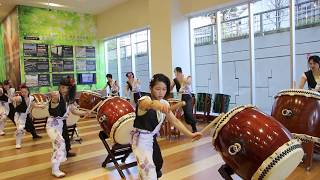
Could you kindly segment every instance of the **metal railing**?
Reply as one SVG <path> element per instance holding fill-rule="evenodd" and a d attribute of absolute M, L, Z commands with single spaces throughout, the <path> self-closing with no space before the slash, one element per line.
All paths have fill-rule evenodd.
<path fill-rule="evenodd" d="M 273 32 L 283 31 L 289 28 L 290 24 L 289 10 L 289 6 L 279 8 L 275 9 L 254 14 L 254 29 L 256 34 L 272 33 Z M 320 25 L 320 0 L 313 0 L 311 1 L 303 2 L 295 5 L 296 13 L 296 27 L 300 27 L 316 25 Z M 248 21 L 248 16 L 242 17 L 224 21 L 221 22 L 222 28 L 222 40 L 230 40 L 247 36 L 249 32 Z M 193 29 L 194 30 L 195 46 L 201 46 L 206 45 L 213 44 L 216 37 L 214 31 L 214 23 L 209 25 Z"/>

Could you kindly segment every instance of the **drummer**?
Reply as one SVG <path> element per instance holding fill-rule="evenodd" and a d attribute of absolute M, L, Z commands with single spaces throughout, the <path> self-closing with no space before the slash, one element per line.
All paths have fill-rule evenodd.
<path fill-rule="evenodd" d="M 112 74 L 108 74 L 106 75 L 107 81 L 107 83 L 106 88 L 105 86 L 107 96 L 119 96 L 119 86 L 117 82 L 117 81 L 112 79 Z"/>
<path fill-rule="evenodd" d="M 310 90 L 312 90 L 320 92 L 320 60 L 319 56 L 315 55 L 314 56 L 310 56 L 308 59 L 308 65 L 310 69 L 310 70 L 303 73 L 301 79 L 299 87 L 301 89 L 303 89 L 306 82 L 307 82 L 309 91 Z"/>
<path fill-rule="evenodd" d="M 14 103 L 12 104 L 16 104 L 14 118 L 17 130 L 16 131 L 16 148 L 19 149 L 21 148 L 22 140 L 24 133 L 25 126 L 27 130 L 32 134 L 33 138 L 34 139 L 41 138 L 41 136 L 37 135 L 32 120 L 30 116 L 30 111 L 32 107 L 43 108 L 44 108 L 44 106 L 35 104 L 33 101 L 34 97 L 30 95 L 29 90 L 29 88 L 24 84 L 20 85 L 21 96 L 15 96 L 9 99 Z"/>
<path fill-rule="evenodd" d="M 175 77 L 171 83 L 171 91 L 173 90 L 174 86 L 176 87 L 176 91 L 181 94 L 181 100 L 186 102 L 186 106 L 183 106 L 184 118 L 187 124 L 191 125 L 192 129 L 193 132 L 197 132 L 196 121 L 193 117 L 193 107 L 192 103 L 191 86 L 192 80 L 191 76 L 189 76 L 185 77 L 182 72 L 182 68 L 180 67 L 176 67 L 174 71 L 175 75 Z"/>
<path fill-rule="evenodd" d="M 52 174 L 56 177 L 62 177 L 66 174 L 59 169 L 61 162 L 64 162 L 66 159 L 66 157 L 72 157 L 77 154 L 69 152 L 71 148 L 70 139 L 68 133 L 67 127 L 66 120 L 70 112 L 71 113 L 81 116 L 84 115 L 88 115 L 87 112 L 81 112 L 76 110 L 75 100 L 76 86 L 73 79 L 69 77 L 64 79 L 60 82 L 59 91 L 55 91 L 51 93 L 51 100 L 49 103 L 49 112 L 50 116 L 48 119 L 46 126 L 47 133 L 50 138 L 52 142 L 53 148 L 53 152 L 51 160 L 52 166 Z"/>
<path fill-rule="evenodd" d="M 127 72 L 126 75 L 127 79 L 128 79 L 126 83 L 125 90 L 125 97 L 127 97 L 129 99 L 131 104 L 135 104 L 140 97 L 141 97 L 140 92 L 140 80 L 134 78 L 134 73 L 132 72 Z"/>
<path fill-rule="evenodd" d="M 177 119 L 169 108 L 169 103 L 162 98 L 169 95 L 170 91 L 170 82 L 169 78 L 162 74 L 155 74 L 152 79 L 150 83 L 151 98 L 148 96 L 144 96 L 139 99 L 136 111 L 136 117 L 134 121 L 134 129 L 132 133 L 132 149 L 137 159 L 139 175 L 139 179 L 150 179 L 154 180 L 162 176 L 161 170 L 163 161 L 159 145 L 158 145 L 156 137 L 164 120 L 168 120 L 184 134 L 194 139 L 198 139 L 201 138 L 202 134 L 198 132 L 192 133 Z"/>
<path fill-rule="evenodd" d="M 0 95 L 6 103 L 7 101 L 7 105 L 8 109 L 6 109 L 6 115 L 15 125 L 14 119 L 15 109 L 12 103 L 11 99 L 14 95 L 15 94 L 15 90 L 12 86 L 12 82 L 10 80 L 6 80 L 3 82 L 2 89 L 4 93 L 5 94 Z"/>

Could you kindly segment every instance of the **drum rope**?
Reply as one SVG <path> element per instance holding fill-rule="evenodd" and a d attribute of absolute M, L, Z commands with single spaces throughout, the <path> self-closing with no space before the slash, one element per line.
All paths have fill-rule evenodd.
<path fill-rule="evenodd" d="M 304 134 L 302 134 L 292 133 L 292 134 L 294 138 L 299 140 L 303 142 L 311 142 L 320 143 L 320 138 Z"/>

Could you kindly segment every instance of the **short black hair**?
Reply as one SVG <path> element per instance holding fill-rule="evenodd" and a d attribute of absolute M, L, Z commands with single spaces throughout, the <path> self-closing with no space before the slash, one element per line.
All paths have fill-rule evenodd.
<path fill-rule="evenodd" d="M 175 73 L 176 72 L 182 73 L 182 68 L 180 67 L 176 67 L 175 69 Z"/>
<path fill-rule="evenodd" d="M 8 80 L 4 80 L 3 85 L 10 85 L 10 81 Z"/>
<path fill-rule="evenodd" d="M 312 55 L 314 56 L 310 56 L 308 59 L 308 63 L 310 63 L 311 59 L 312 60 L 320 66 L 320 57 L 316 55 Z"/>
<path fill-rule="evenodd" d="M 160 73 L 158 74 L 154 74 L 150 82 L 150 89 L 154 87 L 155 86 L 157 82 L 163 82 L 166 86 L 167 91 L 166 92 L 165 97 L 168 97 L 170 94 L 170 82 L 169 78 L 165 75 Z"/>
<path fill-rule="evenodd" d="M 132 74 L 133 79 L 134 77 L 134 73 L 132 72 L 127 72 L 126 75 L 127 78 L 129 75 L 130 74 Z"/>
<path fill-rule="evenodd" d="M 112 80 L 112 74 L 108 74 L 107 73 L 106 78 L 111 78 Z"/>

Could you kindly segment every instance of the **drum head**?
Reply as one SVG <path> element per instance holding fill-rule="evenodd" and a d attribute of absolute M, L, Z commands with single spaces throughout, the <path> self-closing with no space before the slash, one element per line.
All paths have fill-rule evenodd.
<path fill-rule="evenodd" d="M 71 126 L 75 124 L 79 121 L 80 117 L 80 116 L 74 114 L 70 112 L 69 111 L 68 116 L 66 120 L 67 126 Z M 80 111 L 82 110 L 77 110 Z"/>
<path fill-rule="evenodd" d="M 287 90 L 283 90 L 278 93 L 275 97 L 276 98 L 280 96 L 285 96 L 283 95 L 292 96 L 302 96 L 309 97 L 317 99 L 320 99 L 320 93 L 315 91 L 302 89 L 285 89 Z"/>
<path fill-rule="evenodd" d="M 304 155 L 304 152 L 302 148 L 300 143 L 296 139 L 292 139 L 292 140 L 278 148 L 275 152 L 264 161 L 255 173 L 252 178 L 253 179 L 286 179 L 295 169 L 300 163 Z"/>
<path fill-rule="evenodd" d="M 121 144 L 123 145 L 130 144 L 131 136 L 131 131 L 133 130 L 133 126 L 135 117 L 135 113 L 130 113 L 120 118 L 112 127 L 110 134 L 110 136 L 114 142 L 115 143 Z"/>
<path fill-rule="evenodd" d="M 31 112 L 32 117 L 35 119 L 44 119 L 50 116 L 49 113 L 47 105 L 45 108 L 33 108 Z"/>

